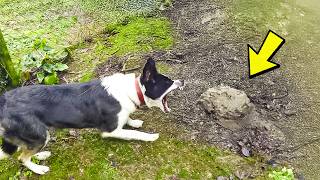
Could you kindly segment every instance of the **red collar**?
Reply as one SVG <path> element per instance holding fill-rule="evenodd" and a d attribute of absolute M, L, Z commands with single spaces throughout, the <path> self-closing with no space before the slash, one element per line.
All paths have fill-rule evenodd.
<path fill-rule="evenodd" d="M 139 84 L 139 77 L 135 79 L 135 86 L 138 97 L 140 104 L 139 106 L 145 105 L 145 102 L 144 97 Z"/>

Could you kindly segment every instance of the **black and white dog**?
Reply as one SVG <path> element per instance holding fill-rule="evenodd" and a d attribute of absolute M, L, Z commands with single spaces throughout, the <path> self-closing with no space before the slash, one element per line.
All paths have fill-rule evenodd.
<path fill-rule="evenodd" d="M 130 119 L 129 115 L 135 111 L 137 107 L 145 104 L 149 107 L 158 107 L 165 112 L 170 112 L 167 102 L 167 94 L 173 90 L 184 86 L 184 82 L 178 80 L 174 81 L 165 76 L 158 73 L 154 61 L 150 57 L 144 67 L 142 75 L 137 79 L 134 74 L 116 74 L 104 78 L 100 80 L 94 80 L 88 83 L 57 85 L 53 86 L 37 85 L 18 88 L 7 92 L 0 97 L 0 135 L 2 138 L 2 145 L 0 151 L 0 159 L 5 158 L 15 153 L 19 147 L 22 152 L 19 158 L 26 167 L 38 174 L 44 174 L 49 171 L 48 167 L 35 164 L 31 160 L 32 156 L 40 160 L 44 160 L 52 154 L 48 151 L 38 152 L 45 146 L 49 139 L 48 127 L 61 128 L 96 128 L 101 130 L 103 139 L 109 137 L 130 140 L 155 141 L 159 136 L 159 134 L 150 134 L 134 130 L 122 129 L 125 124 L 137 128 L 142 127 L 143 121 Z"/>

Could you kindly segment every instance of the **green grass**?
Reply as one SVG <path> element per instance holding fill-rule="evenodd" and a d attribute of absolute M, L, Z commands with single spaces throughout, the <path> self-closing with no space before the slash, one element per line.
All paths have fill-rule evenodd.
<path fill-rule="evenodd" d="M 215 148 L 189 142 L 181 141 L 165 135 L 161 137 L 158 141 L 150 143 L 138 142 L 132 142 L 110 139 L 103 139 L 96 133 L 82 131 L 81 138 L 76 140 L 66 136 L 62 136 L 48 147 L 52 151 L 53 155 L 43 163 L 51 168 L 49 174 L 42 176 L 32 174 L 28 179 L 67 179 L 72 177 L 76 179 L 112 179 L 121 178 L 142 179 L 149 178 L 162 179 L 174 176 L 181 178 L 192 179 L 204 179 L 215 178 L 221 175 L 229 175 L 236 170 L 237 164 L 242 166 L 247 165 L 246 160 L 226 152 L 221 151 Z M 21 174 L 26 174 L 27 169 L 21 167 L 18 161 L 14 160 L 1 161 L 0 171 L 1 173 L 0 178 L 5 179 L 12 177 L 21 170 Z M 232 159 L 233 164 L 229 163 Z"/>
<path fill-rule="evenodd" d="M 54 134 L 55 142 L 49 142 L 47 149 L 52 152 L 52 156 L 46 160 L 39 163 L 50 167 L 50 171 L 47 175 L 39 176 L 31 173 L 25 168 L 15 159 L 18 154 L 12 159 L 0 161 L 0 179 L 7 179 L 19 173 L 21 177 L 28 176 L 28 179 L 68 179 L 72 178 L 79 179 L 167 179 L 171 177 L 176 177 L 182 179 L 213 179 L 222 175 L 227 176 L 232 174 L 238 169 L 253 172 L 261 179 L 265 179 L 266 173 L 260 170 L 259 158 L 243 158 L 230 152 L 219 150 L 218 148 L 186 140 L 180 138 L 187 135 L 183 128 L 179 128 L 170 117 L 164 115 L 157 110 L 153 110 L 145 112 L 137 112 L 133 118 L 146 119 L 144 126 L 140 131 L 149 132 L 160 132 L 160 138 L 154 142 L 126 141 L 114 139 L 102 139 L 97 130 L 81 130 L 79 137 L 70 136 L 67 129 L 59 130 Z"/>
<path fill-rule="evenodd" d="M 163 18 L 147 18 L 139 17 L 128 20 L 125 24 L 119 23 L 121 24 L 112 25 L 108 27 L 110 32 L 116 34 L 109 38 L 112 47 L 110 52 L 116 52 L 116 54 L 121 55 L 125 54 L 129 52 L 148 52 L 153 50 L 166 49 L 171 48 L 173 44 L 173 40 L 171 36 L 171 32 L 170 25 L 167 19 Z"/>

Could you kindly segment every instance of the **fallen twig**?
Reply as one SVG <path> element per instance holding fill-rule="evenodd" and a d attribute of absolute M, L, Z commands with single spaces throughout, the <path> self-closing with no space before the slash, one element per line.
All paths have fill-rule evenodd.
<path fill-rule="evenodd" d="M 63 80 L 68 84 L 69 83 L 67 79 L 66 80 L 65 76 L 63 76 Z"/>
<path fill-rule="evenodd" d="M 179 64 L 183 64 L 188 62 L 184 61 L 183 61 L 175 59 L 164 59 L 162 60 L 157 60 L 160 61 L 164 61 L 169 62 L 167 61 Z"/>

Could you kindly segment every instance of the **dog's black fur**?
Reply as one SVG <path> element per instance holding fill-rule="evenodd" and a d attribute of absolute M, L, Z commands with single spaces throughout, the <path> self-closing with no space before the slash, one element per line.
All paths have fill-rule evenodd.
<path fill-rule="evenodd" d="M 173 84 L 173 81 L 169 78 L 163 75 L 158 73 L 154 61 L 148 61 L 145 66 L 143 72 L 143 73 L 140 79 L 141 83 L 145 86 L 146 90 L 145 95 L 155 100 L 156 99 L 163 95 L 166 90 Z"/>
<path fill-rule="evenodd" d="M 103 131 L 112 132 L 117 126 L 117 114 L 121 109 L 119 102 L 105 91 L 101 85 L 101 80 L 95 80 L 87 83 L 50 86 L 39 85 L 35 86 L 28 86 L 12 90 L 0 97 L 0 102 L 1 108 L 0 119 L 2 127 L 5 131 L 3 133 L 3 151 L 9 154 L 13 153 L 15 148 L 15 144 L 22 144 L 29 148 L 41 147 L 45 144 L 47 127 L 64 128 L 97 128 Z M 68 111 L 67 114 L 62 112 Z"/>

